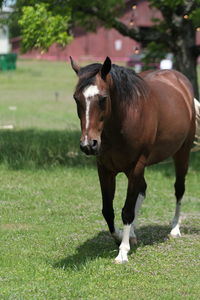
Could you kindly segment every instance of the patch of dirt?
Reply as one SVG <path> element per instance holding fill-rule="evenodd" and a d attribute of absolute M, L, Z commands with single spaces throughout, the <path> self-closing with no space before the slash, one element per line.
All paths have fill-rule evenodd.
<path fill-rule="evenodd" d="M 14 223 L 12 224 L 1 224 L 0 227 L 1 230 L 28 230 L 32 228 L 33 227 L 29 224 Z"/>

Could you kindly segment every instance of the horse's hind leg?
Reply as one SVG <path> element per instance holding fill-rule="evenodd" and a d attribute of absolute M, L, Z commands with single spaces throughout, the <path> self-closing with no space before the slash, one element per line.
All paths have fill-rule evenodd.
<path fill-rule="evenodd" d="M 174 156 L 175 169 L 176 173 L 176 179 L 174 187 L 175 187 L 176 205 L 175 213 L 174 217 L 172 221 L 172 229 L 170 233 L 171 236 L 175 238 L 181 236 L 180 229 L 179 230 L 180 220 L 180 215 L 181 201 L 185 191 L 185 177 L 187 173 L 188 169 L 189 156 L 190 150 L 186 147 L 182 147 Z"/>

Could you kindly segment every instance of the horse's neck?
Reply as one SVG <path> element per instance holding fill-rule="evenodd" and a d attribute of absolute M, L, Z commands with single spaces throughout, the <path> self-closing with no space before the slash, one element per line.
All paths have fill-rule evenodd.
<path fill-rule="evenodd" d="M 130 122 L 134 122 L 134 118 L 139 118 L 137 117 L 143 115 L 143 104 L 144 106 L 143 100 L 145 99 L 141 99 L 128 103 L 125 101 L 121 101 L 117 98 L 111 97 L 111 112 L 109 117 L 106 122 L 105 127 L 105 132 L 109 133 L 110 137 L 112 134 L 116 134 L 116 132 L 122 132 L 127 123 L 127 120 L 130 120 Z"/>
<path fill-rule="evenodd" d="M 116 132 L 120 131 L 127 114 L 125 107 L 116 100 L 117 99 L 111 98 L 111 111 L 109 116 L 105 124 L 105 131 L 111 135 L 114 133 L 115 135 L 116 133 Z"/>

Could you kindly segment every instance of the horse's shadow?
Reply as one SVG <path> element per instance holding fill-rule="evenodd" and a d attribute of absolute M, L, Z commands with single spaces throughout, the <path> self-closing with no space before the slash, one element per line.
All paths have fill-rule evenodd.
<path fill-rule="evenodd" d="M 102 231 L 92 238 L 87 240 L 81 245 L 76 249 L 76 253 L 68 256 L 55 263 L 53 266 L 54 268 L 71 269 L 80 269 L 86 265 L 89 262 L 98 258 L 108 258 L 112 259 L 116 256 L 118 252 L 118 248 L 114 241 L 108 232 Z M 132 248 L 131 252 L 136 252 L 138 247 L 144 247 L 148 245 L 163 243 L 167 240 L 171 227 L 166 225 L 160 225 L 156 224 L 156 225 L 141 226 L 141 227 L 137 229 L 138 245 Z M 181 228 L 183 234 L 200 234 L 200 229 L 183 226 Z"/>
<path fill-rule="evenodd" d="M 79 269 L 83 267 L 88 262 L 94 260 L 99 257 L 104 258 L 111 258 L 117 250 L 116 244 L 114 242 L 109 232 L 103 231 L 97 234 L 90 239 L 87 240 L 76 249 L 76 253 L 72 255 L 70 255 L 62 259 L 54 264 L 53 267 L 57 268 L 66 269 Z"/>

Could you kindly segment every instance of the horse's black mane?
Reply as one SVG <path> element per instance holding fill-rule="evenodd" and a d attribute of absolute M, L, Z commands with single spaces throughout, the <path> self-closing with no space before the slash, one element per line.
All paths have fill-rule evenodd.
<path fill-rule="evenodd" d="M 147 92 L 147 87 L 143 79 L 139 76 L 131 69 L 113 64 L 112 65 L 110 73 L 113 81 L 115 90 L 118 97 L 116 97 L 122 101 L 131 101 L 134 99 L 138 99 L 140 95 L 144 97 Z M 95 63 L 81 68 L 78 74 L 80 79 L 77 86 L 77 90 L 81 90 L 90 85 L 94 84 L 95 80 L 95 76 L 100 70 L 103 65 L 99 63 Z"/>
<path fill-rule="evenodd" d="M 110 72 L 118 95 L 119 95 L 120 101 L 126 101 L 130 102 L 130 101 L 138 99 L 141 96 L 145 97 L 145 96 L 147 92 L 147 87 L 143 79 L 138 75 L 136 73 L 134 70 L 113 64 Z"/>

